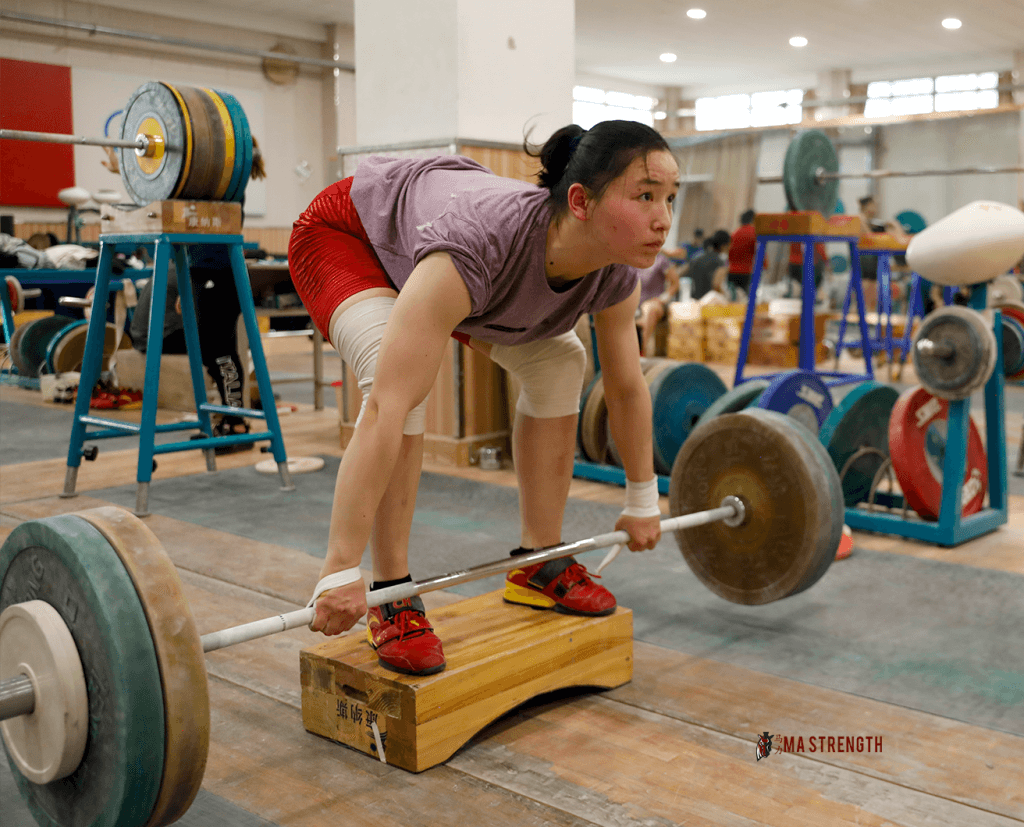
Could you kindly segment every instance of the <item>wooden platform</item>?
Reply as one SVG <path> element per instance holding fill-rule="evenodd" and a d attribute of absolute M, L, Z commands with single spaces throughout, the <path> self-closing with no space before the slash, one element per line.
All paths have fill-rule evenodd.
<path fill-rule="evenodd" d="M 687 653 L 636 640 L 632 681 L 617 689 L 528 702 L 496 720 L 440 765 L 417 775 L 304 730 L 298 665 L 302 652 L 324 641 L 304 627 L 207 655 L 212 712 L 210 754 L 202 789 L 231 812 L 231 819 L 182 820 L 187 827 L 321 827 L 353 821 L 445 827 L 451 823 L 500 827 L 668 827 L 675 825 L 806 827 L 864 825 L 1005 827 L 1024 824 L 1024 787 L 1020 784 L 1024 738 L 998 729 L 968 724 L 950 714 L 932 714 L 789 678 L 779 670 L 761 671 L 729 663 L 713 647 Z M 176 564 L 201 633 L 302 607 L 322 561 L 296 548 L 256 541 L 155 513 L 146 520 Z M 82 463 L 77 499 L 61 500 L 65 459 L 0 466 L 0 542 L 22 521 L 105 504 L 88 492 L 135 482 L 136 451 L 106 450 L 95 463 Z M 890 536 L 855 532 L 855 554 L 836 566 L 856 566 L 863 550 L 1024 577 L 1024 497 L 1010 496 L 1010 523 L 953 550 Z M 766 729 L 785 735 L 875 734 L 885 740 L 881 753 L 775 752 L 766 760 L 755 761 L 756 736 Z M 281 420 L 289 455 L 340 455 L 337 411 L 304 405 Z M 281 339 L 264 342 L 271 370 L 308 370 L 309 342 Z M 199 451 L 163 456 L 153 486 L 170 477 L 206 474 Z M 425 470 L 502 486 L 515 486 L 515 472 L 427 465 Z M 574 479 L 571 498 L 619 505 L 622 488 Z M 1006 418 L 1010 460 L 1020 445 L 1022 388 L 1010 388 L 1018 401 Z M 423 595 L 432 621 L 460 597 L 443 591 Z M 218 468 L 243 468 L 265 458 L 256 451 L 217 457 Z M 3 385 L 0 400 L 30 405 L 41 395 Z M 933 610 L 949 618 L 949 638 L 934 643 L 958 646 L 956 617 L 937 599 Z M 694 617 L 681 606 L 679 624 L 716 623 L 715 615 Z M 313 475 L 304 475 L 295 496 L 297 520 Z M 28 827 L 0 801 L 0 824 Z M 803 642 L 785 635 L 779 643 L 792 651 Z M 715 367 L 730 385 L 734 365 Z M 322 475 L 315 485 L 332 488 L 334 480 Z M 365 629 L 355 629 L 352 642 L 362 642 Z M 137 419 L 138 411 L 113 414 Z M 634 602 L 636 618 L 647 608 Z"/>
<path fill-rule="evenodd" d="M 623 685 L 633 677 L 633 613 L 621 607 L 608 617 L 580 618 L 504 604 L 501 590 L 453 603 L 431 614 L 431 621 L 444 643 L 447 668 L 439 674 L 422 677 L 402 676 L 381 666 L 362 635 L 342 636 L 301 652 L 302 718 L 307 730 L 378 757 L 377 734 L 382 741 L 386 762 L 417 773 L 447 760 L 476 733 L 510 710 L 539 695 L 568 687 L 590 686 L 607 689 Z"/>

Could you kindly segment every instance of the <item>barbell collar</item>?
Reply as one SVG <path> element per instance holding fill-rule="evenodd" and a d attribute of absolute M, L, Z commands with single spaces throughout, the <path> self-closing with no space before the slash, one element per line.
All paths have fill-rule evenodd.
<path fill-rule="evenodd" d="M 12 718 L 32 713 L 35 707 L 35 694 L 32 682 L 26 675 L 22 674 L 0 682 L 0 721 L 5 721 Z"/>
<path fill-rule="evenodd" d="M 368 608 L 473 581 L 521 567 L 631 541 L 628 532 L 620 530 L 585 539 L 499 560 L 417 582 L 412 582 L 372 591 L 367 594 Z M 201 637 L 204 652 L 208 652 L 311 624 L 315 614 L 313 606 L 207 634 Z M 745 514 L 742 503 L 736 498 L 726 498 L 721 507 L 662 520 L 660 525 L 662 533 L 700 526 L 719 521 L 742 520 Z"/>
<path fill-rule="evenodd" d="M 145 153 L 150 143 L 145 136 L 140 135 L 134 140 L 103 138 L 92 138 L 84 136 L 6 129 L 0 129 L 0 139 L 17 140 L 65 144 L 72 144 L 134 149 Z"/>

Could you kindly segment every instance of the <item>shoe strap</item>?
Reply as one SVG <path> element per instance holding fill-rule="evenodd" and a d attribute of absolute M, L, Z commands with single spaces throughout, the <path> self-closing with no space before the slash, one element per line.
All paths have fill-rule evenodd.
<path fill-rule="evenodd" d="M 575 559 L 570 556 L 550 560 L 546 562 L 527 579 L 528 584 L 540 590 L 544 589 L 552 582 L 560 577 L 567 569 L 576 564 Z"/>
<path fill-rule="evenodd" d="M 421 598 L 417 595 L 402 600 L 385 603 L 379 606 L 382 618 L 385 621 L 391 620 L 401 613 L 412 611 L 417 612 L 425 616 L 425 608 Z"/>

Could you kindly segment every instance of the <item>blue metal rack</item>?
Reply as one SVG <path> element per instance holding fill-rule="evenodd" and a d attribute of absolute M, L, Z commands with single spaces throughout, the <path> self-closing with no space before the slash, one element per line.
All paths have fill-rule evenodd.
<path fill-rule="evenodd" d="M 894 254 L 903 252 L 903 248 L 891 249 L 872 248 L 859 251 L 859 256 L 872 255 L 877 256 L 877 285 L 878 295 L 876 305 L 877 318 L 874 334 L 866 338 L 846 339 L 847 318 L 854 282 L 852 275 L 846 291 L 837 340 L 835 358 L 837 366 L 842 349 L 859 348 L 866 353 L 886 352 L 890 368 L 890 380 L 895 360 L 894 350 L 900 349 L 900 370 L 908 355 L 912 336 L 913 320 L 924 316 L 919 274 L 913 273 L 911 277 L 911 286 L 908 298 L 906 320 L 903 337 L 893 338 L 892 325 L 891 262 Z"/>
<path fill-rule="evenodd" d="M 945 450 L 943 464 L 943 488 L 939 519 L 936 523 L 889 512 L 880 512 L 855 506 L 845 508 L 845 522 L 851 528 L 908 537 L 944 546 L 954 546 L 994 530 L 1008 521 L 1007 489 L 1007 449 L 1005 436 L 1004 379 L 1002 372 L 1001 314 L 996 310 L 994 321 L 996 336 L 996 368 L 984 388 L 989 505 L 973 515 L 962 517 L 961 495 L 966 464 L 968 431 L 970 420 L 970 399 L 952 401 L 949 405 Z M 982 311 L 986 305 L 986 288 L 981 284 L 972 291 L 971 307 Z M 903 496 L 886 495 L 883 504 L 891 508 L 903 508 Z"/>
<path fill-rule="evenodd" d="M 801 326 L 799 348 L 799 368 L 816 373 L 823 378 L 827 385 L 842 385 L 874 378 L 870 351 L 865 348 L 865 374 L 854 374 L 836 371 L 822 371 L 817 368 L 815 357 L 815 313 L 814 244 L 831 242 L 848 243 L 850 250 L 851 272 L 850 283 L 858 304 L 861 335 L 864 342 L 869 340 L 861 276 L 861 269 L 856 238 L 847 235 L 805 234 L 775 235 L 758 236 L 747 310 L 739 349 L 734 386 L 744 382 L 743 374 L 748 354 L 756 305 L 757 291 L 764 263 L 767 242 L 801 243 L 803 251 Z M 763 374 L 761 378 L 771 378 L 774 374 Z"/>
<path fill-rule="evenodd" d="M 101 374 L 106 317 L 104 312 L 91 313 L 68 452 L 66 479 L 62 497 L 74 497 L 78 470 L 83 457 L 83 442 L 135 434 L 139 436 L 136 515 L 148 515 L 148 492 L 154 464 L 153 455 L 189 450 L 204 450 L 208 471 L 215 471 L 215 446 L 269 441 L 281 477 L 282 491 L 294 490 L 287 465 L 287 458 L 262 345 L 243 252 L 243 236 L 188 233 L 143 233 L 135 234 L 108 234 L 100 236 L 100 255 L 95 278 L 94 308 L 106 308 L 111 288 L 113 252 L 118 244 L 154 245 L 153 283 L 147 354 L 155 356 L 146 360 L 141 422 L 137 424 L 89 415 L 91 393 Z M 263 410 L 208 404 L 187 255 L 188 245 L 215 244 L 228 246 L 235 285 L 248 337 Z M 156 417 L 169 262 L 172 251 L 175 256 L 185 336 L 198 421 L 156 425 Z M 230 414 L 266 421 L 267 431 L 213 437 L 210 413 Z M 206 438 L 154 445 L 155 433 L 198 429 Z M 87 426 L 98 426 L 102 430 L 87 432 Z"/>

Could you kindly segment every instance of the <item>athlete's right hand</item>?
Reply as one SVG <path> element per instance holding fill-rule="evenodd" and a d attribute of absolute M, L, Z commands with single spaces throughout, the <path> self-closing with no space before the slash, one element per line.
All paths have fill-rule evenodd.
<path fill-rule="evenodd" d="M 338 635 L 348 630 L 366 614 L 367 610 L 365 587 L 362 579 L 353 583 L 327 590 L 320 595 L 315 605 L 315 613 L 309 627 L 313 632 L 320 632 L 328 636 Z"/>

